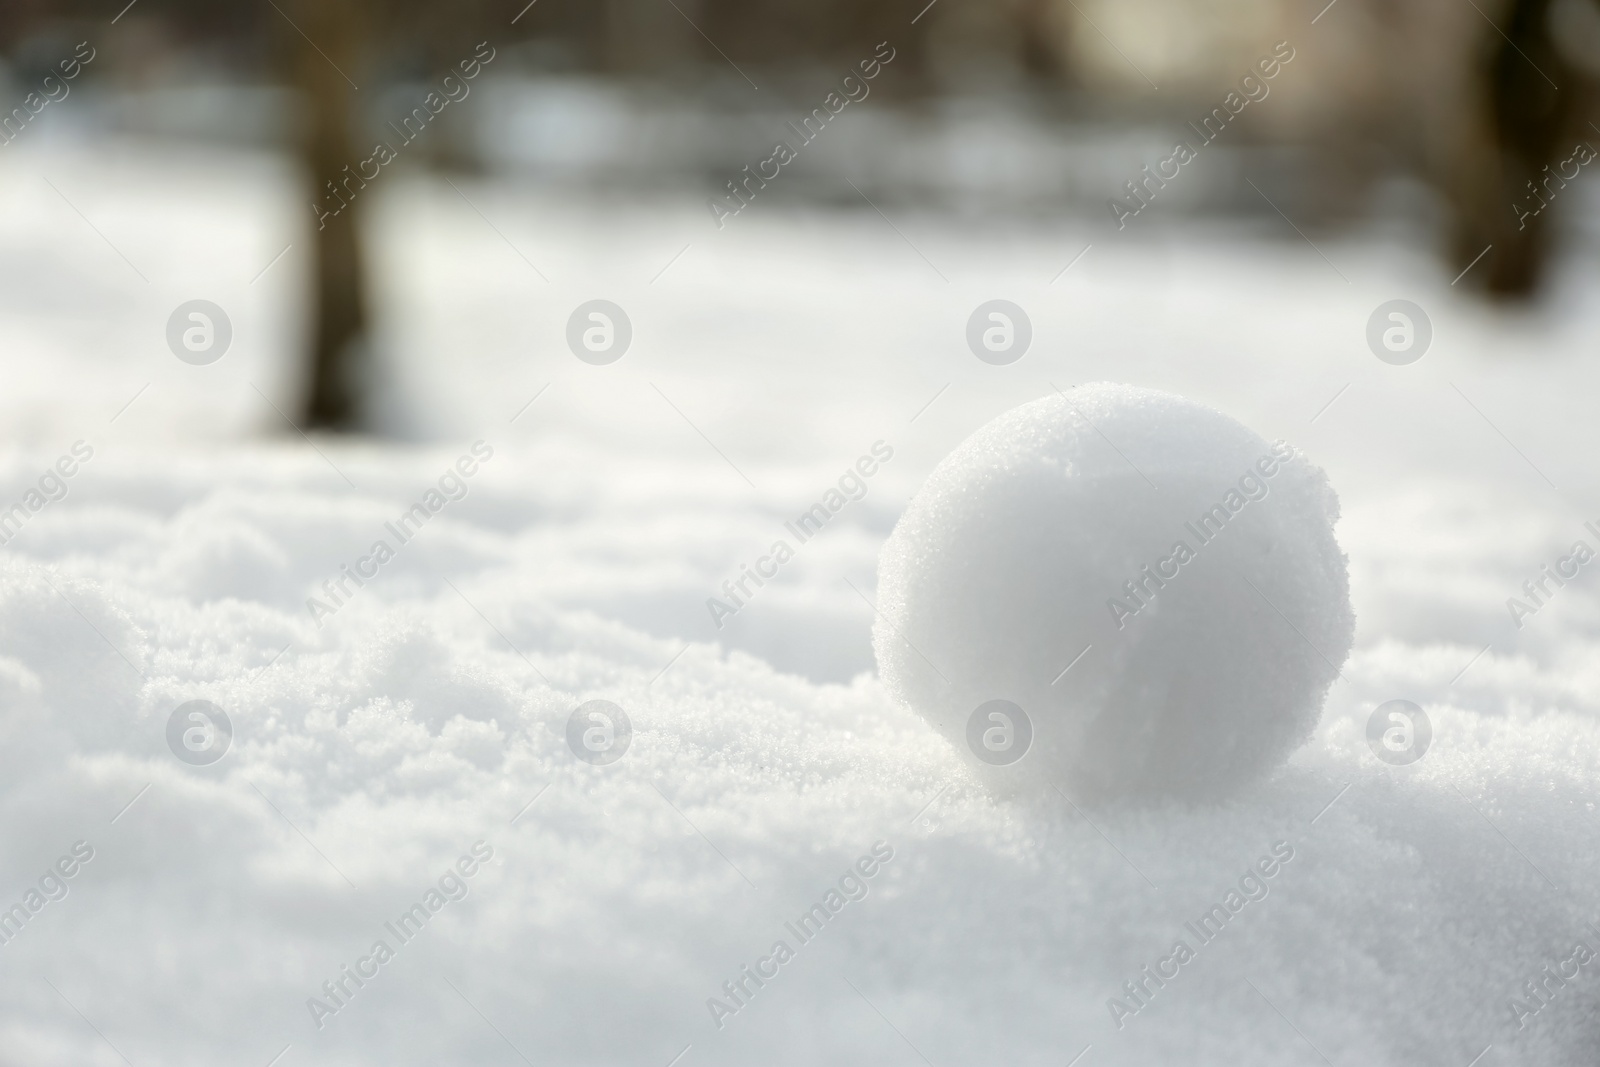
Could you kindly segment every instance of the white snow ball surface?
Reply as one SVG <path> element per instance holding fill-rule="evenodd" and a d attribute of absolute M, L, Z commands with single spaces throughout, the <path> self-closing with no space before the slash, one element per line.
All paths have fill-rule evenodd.
<path fill-rule="evenodd" d="M 1271 445 L 1223 413 L 1168 393 L 1097 383 L 1021 405 L 982 427 L 936 468 L 882 549 L 875 647 L 884 682 L 897 698 L 916 709 L 993 784 L 1065 784 L 1077 795 L 1223 795 L 1272 770 L 1312 734 L 1328 689 L 1351 649 L 1354 631 L 1345 558 L 1332 533 L 1339 505 L 1324 473 L 1286 443 Z"/>

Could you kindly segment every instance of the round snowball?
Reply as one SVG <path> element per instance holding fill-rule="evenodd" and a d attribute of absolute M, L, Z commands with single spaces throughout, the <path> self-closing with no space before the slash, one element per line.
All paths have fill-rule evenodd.
<path fill-rule="evenodd" d="M 986 424 L 939 465 L 908 507 L 881 552 L 874 646 L 882 678 L 894 697 L 919 712 L 996 788 L 1059 786 L 1080 797 L 1141 796 L 1219 797 L 1276 769 L 1313 731 L 1329 687 L 1350 651 L 1354 628 L 1345 558 L 1332 535 L 1339 503 L 1324 473 L 1286 443 L 1270 445 L 1231 417 L 1176 395 L 1113 384 L 1094 384 L 1025 404 Z"/>

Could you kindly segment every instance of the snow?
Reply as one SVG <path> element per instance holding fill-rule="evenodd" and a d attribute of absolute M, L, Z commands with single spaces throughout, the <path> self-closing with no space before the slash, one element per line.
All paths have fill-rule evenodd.
<path fill-rule="evenodd" d="M 376 205 L 390 357 L 386 402 L 416 437 L 409 445 L 301 440 L 271 408 L 288 396 L 305 220 L 271 158 L 43 143 L 0 159 L 0 309 L 7 335 L 0 503 L 16 500 L 81 439 L 95 454 L 0 553 L 0 905 L 11 906 L 81 840 L 95 855 L 0 951 L 0 1064 L 366 1064 L 903 1063 L 1107 1064 L 1426 1064 L 1586 1064 L 1600 1035 L 1600 982 L 1587 966 L 1518 1025 L 1510 1003 L 1596 931 L 1600 597 L 1585 573 L 1516 629 L 1504 601 L 1585 533 L 1594 488 L 1593 269 L 1582 260 L 1539 316 L 1496 316 L 1463 300 L 1409 240 L 1317 238 L 1321 254 L 1267 232 L 1155 230 L 1118 244 L 1068 225 L 927 217 L 886 206 L 915 251 L 870 211 L 750 213 L 720 235 L 695 204 L 585 203 L 486 179 L 461 190 L 552 279 L 546 284 L 449 187 L 398 176 Z M 1290 440 L 1337 486 L 1357 633 L 1311 738 L 1274 771 L 1224 800 L 1094 800 L 1071 790 L 998 796 L 872 670 L 876 557 L 916 489 L 958 444 L 1002 412 L 1095 379 L 1160 389 L 1227 412 L 1265 441 Z M 704 604 L 880 438 L 896 450 L 868 487 L 720 632 Z M 469 487 L 320 627 L 305 605 L 480 438 L 496 450 Z M 707 1006 L 881 840 L 895 856 L 720 1029 Z M 308 1005 L 481 840 L 494 857 L 318 1029 Z M 1282 842 L 1294 858 L 1119 1029 L 1107 1005 Z M 226 307 L 236 329 L 228 357 L 207 368 L 178 363 L 162 339 L 172 308 L 198 297 Z M 1033 348 L 1006 368 L 973 360 L 963 336 L 970 309 L 1002 294 L 1033 316 Z M 1381 364 L 1362 340 L 1371 309 L 1402 295 L 1433 316 L 1433 349 L 1408 368 Z M 614 366 L 580 364 L 561 339 L 571 309 L 601 297 L 629 310 L 635 344 Z M 1409 766 L 1380 763 L 1365 740 L 1370 711 L 1393 698 L 1413 699 L 1433 720 L 1433 747 Z M 231 716 L 232 748 L 209 767 L 179 762 L 164 740 L 173 709 L 203 698 Z M 631 717 L 631 747 L 609 766 L 575 759 L 565 724 L 586 700 L 613 700 Z M 146 283 L 38 179 L 47 174 L 150 281 Z"/>
<path fill-rule="evenodd" d="M 1285 442 L 1272 446 L 1220 412 L 1159 391 L 1099 383 L 1032 401 L 986 424 L 935 468 L 882 549 L 874 645 L 887 691 L 919 711 L 997 788 L 1067 786 L 1080 795 L 1223 795 L 1275 768 L 1310 736 L 1326 695 L 1350 649 L 1354 627 L 1344 557 L 1332 535 L 1339 504 L 1323 473 Z M 975 713 L 989 699 L 1007 700 L 1010 707 Z M 987 725 L 968 743 L 970 715 Z"/>

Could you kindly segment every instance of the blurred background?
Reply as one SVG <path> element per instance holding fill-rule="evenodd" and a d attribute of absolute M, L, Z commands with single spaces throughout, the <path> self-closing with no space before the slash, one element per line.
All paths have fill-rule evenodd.
<path fill-rule="evenodd" d="M 265 235 L 248 255 L 290 249 L 268 287 L 279 298 L 260 336 L 277 354 L 282 413 L 302 426 L 426 435 L 390 372 L 413 270 L 398 268 L 384 228 L 407 196 L 470 212 L 494 230 L 537 201 L 544 226 L 587 210 L 654 204 L 654 217 L 717 197 L 826 98 L 882 41 L 895 58 L 824 140 L 760 193 L 769 220 L 797 207 L 935 212 L 951 219 L 1070 219 L 1120 232 L 1113 197 L 1132 207 L 1133 179 L 1155 204 L 1130 223 L 1148 232 L 1194 218 L 1285 220 L 1304 238 L 1399 221 L 1451 277 L 1475 264 L 1460 286 L 1499 301 L 1537 300 L 1573 215 L 1574 143 L 1597 134 L 1585 110 L 1600 63 L 1600 8 L 1591 0 L 999 0 L 872 0 L 855 4 L 654 0 L 421 3 L 362 0 L 265 0 L 242 4 L 13 0 L 0 6 L 0 88 L 13 111 L 1 164 L 12 207 L 3 255 L 44 238 L 36 216 L 67 206 L 134 270 L 97 279 L 114 290 L 163 271 L 152 259 Z M 462 99 L 406 143 L 403 123 L 481 44 L 493 58 Z M 162 214 L 211 207 L 217 233 L 140 234 Z M 1175 139 L 1203 146 L 1206 158 L 1167 183 L 1140 171 L 1170 156 Z M 32 107 L 81 42 L 94 56 L 59 100 Z M 61 159 L 55 193 L 19 173 L 38 158 Z M 538 240 L 500 239 L 547 285 Z M 371 190 L 363 178 L 378 141 L 400 145 Z M 55 240 L 44 269 L 89 270 Z M 1265 80 L 1256 65 L 1282 41 L 1291 59 Z M 225 418 L 264 429 L 264 413 L 247 401 Z M 25 279 L 8 286 L 19 308 L 42 311 Z M 501 215 L 469 199 L 466 185 L 488 183 Z M 1203 120 L 1243 109 L 1222 135 Z M 1264 97 L 1239 88 L 1251 74 Z M 127 249 L 148 236 L 159 248 Z"/>

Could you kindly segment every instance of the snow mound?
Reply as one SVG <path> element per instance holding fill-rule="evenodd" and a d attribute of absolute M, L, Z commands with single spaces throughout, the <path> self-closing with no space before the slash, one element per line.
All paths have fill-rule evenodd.
<path fill-rule="evenodd" d="M 1288 444 L 1270 445 L 1230 417 L 1172 394 L 1098 383 L 1022 405 L 985 425 L 938 465 L 882 549 L 874 645 L 884 682 L 899 700 L 921 712 L 994 787 L 1065 781 L 1080 795 L 1222 796 L 1274 769 L 1312 734 L 1329 688 L 1352 647 L 1354 629 L 1345 559 L 1332 533 L 1339 503 L 1323 472 Z"/>
<path fill-rule="evenodd" d="M 0 1067 L 247 1063 L 405 1067 L 532 1062 L 588 1067 L 636 1064 L 920 1063 L 1013 1065 L 1103 1067 L 1369 1064 L 1462 1067 L 1493 1044 L 1482 1064 L 1592 1065 L 1600 1031 L 1600 986 L 1592 962 L 1566 984 L 1577 944 L 1600 947 L 1592 900 L 1600 730 L 1593 638 L 1571 631 L 1541 657 L 1488 650 L 1458 642 L 1362 644 L 1334 688 L 1315 736 L 1279 771 L 1222 804 L 1114 801 L 1079 807 L 1054 792 L 999 799 L 969 774 L 951 747 L 872 678 L 821 686 L 713 644 L 650 636 L 611 617 L 548 600 L 549 560 L 582 560 L 607 501 L 564 513 L 548 455 L 504 451 L 367 586 L 318 627 L 304 604 L 458 453 L 376 455 L 328 444 L 327 456 L 362 489 L 354 493 L 315 453 L 257 447 L 173 464 L 107 450 L 69 498 L 34 517 L 0 560 L 0 888 L 0 906 L 39 907 L 0 949 Z M 1434 746 L 1410 766 L 1379 762 L 1364 733 L 1373 706 L 1400 693 L 1415 699 L 1436 722 Z M 175 708 L 211 700 L 231 718 L 231 748 L 207 766 L 179 757 L 166 733 Z M 575 708 L 611 700 L 631 719 L 631 744 L 610 764 L 582 757 L 566 732 Z M 1444 613 L 1481 564 L 1444 540 L 1455 509 L 1404 525 L 1446 546 L 1430 557 L 1442 577 L 1420 612 Z M 1383 505 L 1349 533 L 1359 575 L 1394 565 Z M 42 465 L 30 455 L 0 487 L 14 496 Z M 421 933 L 390 933 L 421 902 L 432 913 Z M 660 526 L 634 523 L 639 552 L 655 551 Z"/>

